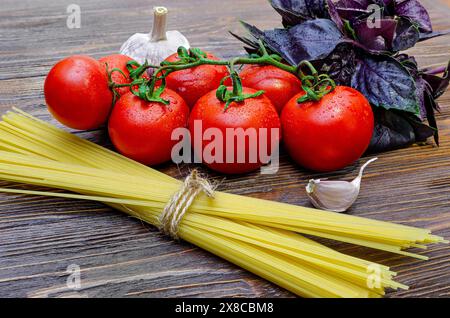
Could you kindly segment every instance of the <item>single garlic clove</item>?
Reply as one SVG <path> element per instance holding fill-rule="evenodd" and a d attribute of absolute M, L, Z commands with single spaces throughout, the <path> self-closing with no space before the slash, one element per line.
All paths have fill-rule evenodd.
<path fill-rule="evenodd" d="M 361 168 L 357 177 L 352 182 L 340 181 L 332 181 L 316 179 L 317 180 L 310 180 L 306 187 L 306 191 L 308 196 L 315 207 L 321 209 L 336 212 L 345 212 L 352 206 L 357 199 L 360 191 L 361 182 L 364 170 L 368 165 L 378 158 L 374 158 L 364 164 Z"/>
<path fill-rule="evenodd" d="M 158 65 L 169 56 L 177 51 L 180 46 L 190 49 L 190 45 L 187 39 L 178 31 L 167 31 L 167 20 L 168 10 L 164 7 L 154 7 L 154 19 L 152 32 L 150 34 L 138 33 L 133 35 L 124 43 L 120 49 L 120 53 L 129 56 L 138 62 L 142 64 L 146 61 L 152 65 Z"/>
<path fill-rule="evenodd" d="M 306 188 L 308 196 L 315 207 L 321 209 L 337 212 L 343 212 L 350 208 L 356 200 L 359 193 L 359 187 L 356 187 L 349 182 L 339 181 L 323 181 L 319 179 L 317 180 L 311 180 Z"/>

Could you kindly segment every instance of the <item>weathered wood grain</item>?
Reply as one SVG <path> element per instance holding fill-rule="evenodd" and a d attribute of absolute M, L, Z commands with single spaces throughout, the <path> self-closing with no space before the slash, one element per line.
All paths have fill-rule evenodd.
<path fill-rule="evenodd" d="M 0 297 L 183 297 L 290 297 L 289 293 L 189 244 L 172 242 L 147 225 L 97 203 L 16 195 L 0 194 Z M 244 0 L 240 1 L 172 0 L 159 2 L 147 0 L 123 1 L 117 0 L 75 1 L 82 9 L 82 28 L 69 30 L 66 26 L 66 7 L 74 0 L 50 1 L 22 1 L 2 0 L 0 7 L 0 113 L 16 106 L 51 121 L 44 104 L 42 88 L 46 73 L 57 60 L 71 54 L 88 54 L 97 57 L 115 52 L 131 33 L 148 31 L 151 25 L 151 7 L 162 3 L 171 9 L 170 27 L 182 31 L 194 45 L 224 56 L 242 53 L 241 44 L 227 34 L 227 30 L 240 31 L 238 20 L 243 19 L 264 28 L 279 26 L 279 17 L 264 0 Z M 359 200 L 349 213 L 372 218 L 429 228 L 448 239 L 450 235 L 450 98 L 448 91 L 441 99 L 442 112 L 438 115 L 442 146 L 438 148 L 431 143 L 379 155 L 380 160 L 374 163 L 367 172 Z M 390 293 L 389 297 L 450 297 L 450 248 L 444 245 L 434 246 L 425 252 L 431 259 L 426 262 L 340 243 L 321 240 L 343 252 L 387 264 L 399 273 L 398 280 L 412 287 L 409 291 Z M 351 179 L 360 163 L 333 174 L 313 174 L 300 168 L 283 155 L 279 174 L 266 177 L 257 173 L 228 178 L 221 185 L 221 190 L 299 205 L 309 205 L 303 188 L 308 179 L 319 177 Z M 442 66 L 450 59 L 450 42 L 448 36 L 417 45 L 412 51 L 422 66 Z M 450 28 L 450 1 L 423 1 L 430 10 L 436 30 Z M 71 263 L 81 266 L 81 290 L 76 291 L 66 288 L 67 268 Z M 110 145 L 105 131 L 75 132 L 102 145 Z M 162 165 L 161 170 L 176 177 L 184 177 L 190 167 L 184 166 Z M 212 177 L 222 177 L 208 171 Z M 12 186 L 1 182 L 0 186 Z"/>

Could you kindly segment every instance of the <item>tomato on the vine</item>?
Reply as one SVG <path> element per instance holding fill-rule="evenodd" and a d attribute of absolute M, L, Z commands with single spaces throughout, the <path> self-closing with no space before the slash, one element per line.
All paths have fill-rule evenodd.
<path fill-rule="evenodd" d="M 233 102 L 225 109 L 226 103 L 218 99 L 215 89 L 198 100 L 191 112 L 189 120 L 189 128 L 195 153 L 203 162 L 208 167 L 221 173 L 234 174 L 246 173 L 257 169 L 266 163 L 260 155 L 261 149 L 260 145 L 264 144 L 267 150 L 265 154 L 270 156 L 279 143 L 280 137 L 280 120 L 275 108 L 270 100 L 263 95 L 246 99 L 241 102 Z M 212 141 L 217 145 L 222 145 L 222 149 L 216 149 L 212 155 L 215 158 L 205 158 L 204 151 Z M 237 129 L 249 134 L 242 144 L 236 134 L 227 139 L 227 130 L 233 133 Z M 204 133 L 213 129 L 218 130 L 221 136 L 215 136 L 220 140 L 208 140 Z M 255 94 L 256 90 L 243 87 L 243 94 Z M 196 122 L 201 124 L 201 129 L 196 129 Z M 277 131 L 277 135 L 272 135 L 271 128 Z M 261 133 L 265 127 L 266 134 Z M 201 143 L 195 142 L 201 138 Z M 197 135 L 201 132 L 201 136 Z"/>
<path fill-rule="evenodd" d="M 226 66 L 216 65 L 201 65 L 191 68 L 177 71 L 170 74 L 166 77 L 167 87 L 178 93 L 186 102 L 191 109 L 200 97 L 219 87 L 221 80 L 229 74 Z M 175 62 L 179 60 L 178 54 L 174 53 L 165 60 L 169 62 Z M 220 60 L 210 53 L 206 53 L 208 59 L 215 60 Z"/>
<path fill-rule="evenodd" d="M 374 117 L 370 104 L 362 94 L 353 88 L 341 86 L 337 86 L 334 90 L 315 102 L 310 101 L 298 104 L 297 100 L 305 94 L 304 92 L 297 94 L 287 103 L 282 112 L 281 119 L 284 143 L 292 158 L 303 167 L 316 171 L 326 172 L 341 169 L 351 164 L 361 157 L 368 147 L 373 133 L 374 125 Z"/>
<path fill-rule="evenodd" d="M 67 126 L 78 130 L 96 129 L 106 122 L 112 106 L 113 95 L 108 86 L 108 79 L 106 70 L 103 64 L 88 56 L 76 55 L 64 59 L 59 62 L 51 69 L 46 78 L 44 86 L 44 93 L 46 102 L 49 110 L 58 121 Z"/>
<path fill-rule="evenodd" d="M 125 156 L 147 165 L 156 165 L 170 160 L 172 148 L 178 141 L 171 140 L 172 131 L 177 128 L 186 127 L 189 115 L 189 108 L 181 97 L 176 92 L 166 88 L 160 97 L 170 102 L 167 106 L 158 102 L 148 102 L 136 96 L 130 92 L 122 96 L 117 102 L 112 112 L 109 122 L 109 134 L 112 141 L 117 150 Z"/>
<path fill-rule="evenodd" d="M 248 65 L 243 68 L 240 74 L 243 86 L 252 88 L 258 90 L 264 90 L 266 95 L 273 103 L 279 114 L 287 102 L 295 95 L 302 91 L 301 82 L 296 76 L 286 71 L 271 65 Z"/>

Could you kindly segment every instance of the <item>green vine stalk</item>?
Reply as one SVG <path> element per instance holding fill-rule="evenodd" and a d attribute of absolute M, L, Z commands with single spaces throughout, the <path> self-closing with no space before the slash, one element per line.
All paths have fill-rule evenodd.
<path fill-rule="evenodd" d="M 216 95 L 218 99 L 225 103 L 226 110 L 232 102 L 241 102 L 249 98 L 253 98 L 262 95 L 265 91 L 259 91 L 253 94 L 244 94 L 241 80 L 236 70 L 236 65 L 271 65 L 294 75 L 300 79 L 305 95 L 299 98 L 298 102 L 301 103 L 308 101 L 317 101 L 330 92 L 333 91 L 336 86 L 333 80 L 326 74 L 319 74 L 312 64 L 307 61 L 303 61 L 296 66 L 289 65 L 282 62 L 282 58 L 278 55 L 274 54 L 269 54 L 263 42 L 259 40 L 259 52 L 246 57 L 235 57 L 228 60 L 213 60 L 208 58 L 205 52 L 197 48 L 192 48 L 188 51 L 185 47 L 179 47 L 177 52 L 179 60 L 173 62 L 163 61 L 160 66 L 151 65 L 146 62 L 141 65 L 134 61 L 127 62 L 127 68 L 130 73 L 130 78 L 132 82 L 128 84 L 117 84 L 112 81 L 111 74 L 117 71 L 124 75 L 122 71 L 118 69 L 114 69 L 109 72 L 109 84 L 116 98 L 117 96 L 116 88 L 128 86 L 133 94 L 149 102 L 159 102 L 167 105 L 169 102 L 161 97 L 166 85 L 166 77 L 170 74 L 182 70 L 196 67 L 202 65 L 217 65 L 226 66 L 229 70 L 230 75 L 222 80 L 221 84 L 217 90 Z M 153 75 L 148 79 L 141 77 L 149 69 L 153 69 Z M 227 78 L 231 78 L 232 84 L 232 90 L 223 84 Z M 137 86 L 138 90 L 133 89 Z"/>

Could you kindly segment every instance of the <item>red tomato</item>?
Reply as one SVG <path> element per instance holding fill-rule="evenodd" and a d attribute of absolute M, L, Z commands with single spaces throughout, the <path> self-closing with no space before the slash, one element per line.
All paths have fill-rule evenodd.
<path fill-rule="evenodd" d="M 44 93 L 47 105 L 49 110 L 58 121 L 67 126 L 78 130 L 96 129 L 106 122 L 111 109 L 113 96 L 108 86 L 108 80 L 105 68 L 101 63 L 91 57 L 79 55 L 75 55 L 64 59 L 53 66 L 46 78 L 44 86 Z"/>
<path fill-rule="evenodd" d="M 268 65 L 263 66 L 257 65 L 246 65 L 240 74 L 243 86 L 252 88 L 258 90 L 264 90 L 266 95 L 273 103 L 279 114 L 287 102 L 295 95 L 302 91 L 301 82 L 296 76 L 286 71 L 280 69 L 274 66 Z"/>
<path fill-rule="evenodd" d="M 116 104 L 112 112 L 109 122 L 109 135 L 114 145 L 123 155 L 147 165 L 156 165 L 170 160 L 172 147 L 178 142 L 171 140 L 172 131 L 177 128 L 187 126 L 189 114 L 189 108 L 181 97 L 176 93 L 167 89 L 160 95 L 164 99 L 170 102 L 168 106 L 157 102 L 148 102 L 141 99 L 130 92 L 122 96 Z"/>
<path fill-rule="evenodd" d="M 337 86 L 334 91 L 326 95 L 319 102 L 307 102 L 299 104 L 296 100 L 305 94 L 303 93 L 296 95 L 285 105 L 281 117 L 283 137 L 287 149 L 293 159 L 302 166 L 311 170 L 324 172 L 338 170 L 351 164 L 361 157 L 368 147 L 371 139 L 374 127 L 374 117 L 370 104 L 362 94 L 352 88 L 341 86 Z"/>
<path fill-rule="evenodd" d="M 228 108 L 224 111 L 225 103 L 217 99 L 215 89 L 198 100 L 191 112 L 189 120 L 189 127 L 191 135 L 193 138 L 192 144 L 195 152 L 198 158 L 202 158 L 203 163 L 213 170 L 228 174 L 235 174 L 246 173 L 257 169 L 263 165 L 262 159 L 259 155 L 259 143 L 264 142 L 267 146 L 268 151 L 264 151 L 267 156 L 271 154 L 274 148 L 278 146 L 280 135 L 280 121 L 277 113 L 273 105 L 269 99 L 263 95 L 255 98 L 251 98 L 239 103 L 231 103 Z M 255 131 L 255 138 L 249 138 L 245 139 L 245 143 L 239 143 L 237 137 L 226 138 L 227 134 L 227 128 L 242 128 L 244 132 L 248 129 Z M 204 151 L 209 144 L 218 141 L 223 145 L 222 149 L 216 150 L 211 154 L 215 157 L 219 157 L 217 162 L 211 162 L 213 158 L 209 159 L 204 156 Z M 219 130 L 221 135 L 213 138 L 221 138 L 218 140 L 205 140 L 205 131 L 210 130 L 210 128 Z M 227 162 L 227 144 L 234 152 L 234 157 L 231 162 Z M 244 94 L 252 94 L 257 91 L 250 88 L 243 88 Z M 261 128 L 267 128 L 267 139 L 263 140 L 260 138 L 266 138 L 261 135 Z M 271 127 L 277 130 L 278 136 L 271 136 Z M 201 129 L 196 130 L 195 121 L 201 121 Z M 240 153 L 245 160 L 239 162 L 237 157 Z M 196 140 L 202 140 L 201 144 L 196 142 Z M 202 136 L 197 135 L 201 131 Z M 257 160 L 252 159 L 255 155 Z M 228 156 L 232 157 L 233 153 Z M 234 148 L 230 147 L 234 144 Z"/>
<path fill-rule="evenodd" d="M 191 109 L 200 97 L 219 87 L 221 80 L 228 75 L 228 71 L 225 66 L 209 65 L 201 65 L 196 67 L 174 72 L 168 75 L 166 79 L 167 83 L 167 87 L 177 92 L 186 102 Z M 166 61 L 173 62 L 180 60 L 177 53 L 167 57 Z M 214 60 L 218 60 L 218 58 L 207 52 L 207 58 Z"/>
<path fill-rule="evenodd" d="M 99 63 L 100 62 L 105 65 L 108 64 L 108 72 L 115 68 L 120 69 L 126 76 L 125 78 L 121 73 L 116 71 L 112 73 L 111 77 L 114 82 L 118 84 L 127 84 L 131 82 L 129 76 L 129 72 L 127 68 L 127 62 L 134 60 L 127 55 L 119 54 L 114 54 L 112 55 L 106 56 L 99 59 Z M 125 94 L 130 91 L 129 87 L 121 87 L 116 90 L 121 96 Z"/>

